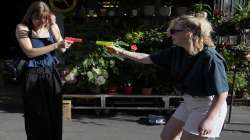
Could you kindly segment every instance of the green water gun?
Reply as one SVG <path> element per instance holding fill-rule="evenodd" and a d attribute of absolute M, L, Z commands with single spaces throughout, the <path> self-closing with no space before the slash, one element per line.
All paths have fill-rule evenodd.
<path fill-rule="evenodd" d="M 110 41 L 96 41 L 96 45 L 101 46 L 107 47 L 111 47 L 115 46 L 116 47 L 123 46 L 127 46 L 127 47 L 130 45 L 122 41 L 114 41 L 116 42 Z"/>

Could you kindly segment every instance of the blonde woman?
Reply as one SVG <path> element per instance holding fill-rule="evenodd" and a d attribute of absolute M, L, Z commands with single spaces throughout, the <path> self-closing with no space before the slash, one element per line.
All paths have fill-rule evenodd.
<path fill-rule="evenodd" d="M 223 58 L 215 49 L 214 43 L 211 38 L 211 32 L 213 31 L 211 25 L 203 14 L 199 14 L 195 16 L 184 15 L 184 16 L 178 17 L 172 20 L 167 31 L 171 35 L 174 46 L 166 49 L 156 54 L 148 54 L 131 52 L 111 46 L 109 48 L 112 53 L 146 64 L 156 64 L 171 70 L 170 74 L 175 80 L 175 90 L 183 95 L 184 101 L 176 110 L 163 129 L 161 135 L 161 140 L 206 140 L 204 139 L 219 137 L 226 116 L 227 108 L 226 98 L 227 98 L 229 88 L 228 85 L 225 67 L 225 62 Z"/>
<path fill-rule="evenodd" d="M 36 1 L 31 4 L 26 13 L 22 21 L 17 25 L 16 30 L 16 36 L 20 47 L 25 55 L 25 61 L 26 59 L 25 67 L 23 87 L 23 95 L 22 93 L 24 109 L 25 128 L 28 140 L 62 140 L 62 103 L 61 84 L 60 77 L 57 71 L 56 66 L 59 62 L 55 55 L 55 50 L 65 50 L 65 47 L 69 47 L 71 44 L 64 42 L 61 35 L 57 23 L 56 25 L 55 16 L 51 12 L 48 6 L 44 2 L 40 1 Z"/>

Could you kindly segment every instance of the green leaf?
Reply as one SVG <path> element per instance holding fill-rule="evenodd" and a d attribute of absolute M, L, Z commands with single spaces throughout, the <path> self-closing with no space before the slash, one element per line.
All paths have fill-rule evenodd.
<path fill-rule="evenodd" d="M 92 72 L 90 71 L 88 71 L 87 74 L 88 80 L 91 81 L 94 77 Z"/>

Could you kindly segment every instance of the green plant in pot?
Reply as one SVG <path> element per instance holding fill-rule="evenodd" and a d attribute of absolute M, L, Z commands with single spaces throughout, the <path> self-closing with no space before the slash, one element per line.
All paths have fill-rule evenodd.
<path fill-rule="evenodd" d="M 233 48 L 231 49 L 235 51 L 234 52 L 237 56 L 239 65 L 246 67 L 250 66 L 248 63 L 249 62 L 243 61 L 241 60 L 247 60 L 246 57 L 246 55 L 250 54 L 250 43 L 240 43 L 239 45 L 231 47 Z"/>
<path fill-rule="evenodd" d="M 247 79 L 248 75 L 247 72 L 243 71 L 239 71 L 235 74 L 237 74 L 235 77 L 234 89 L 236 97 L 238 97 L 242 98 L 244 95 L 244 94 L 248 92 L 248 87 L 247 89 L 248 84 Z M 234 86 L 232 85 L 233 83 L 233 71 L 229 71 L 228 74 L 228 79 L 230 87 Z"/>
<path fill-rule="evenodd" d="M 139 52 L 151 54 L 157 52 L 161 49 L 164 38 L 167 36 L 165 32 L 161 32 L 158 28 L 154 28 L 154 29 L 141 30 L 129 32 L 126 33 L 124 37 L 124 41 L 131 45 L 124 48 L 133 51 L 139 51 Z M 145 65 L 140 63 L 134 62 L 130 62 L 134 65 L 131 67 L 133 70 L 130 75 L 133 75 L 135 83 L 137 86 L 136 87 L 147 89 L 147 90 L 152 91 L 152 89 L 155 85 L 157 80 L 156 81 L 156 76 L 157 70 L 155 65 Z M 137 45 L 135 46 L 138 48 L 133 50 L 133 45 Z M 144 94 L 150 94 L 150 92 L 148 92 Z"/>
<path fill-rule="evenodd" d="M 249 0 L 240 0 L 236 6 L 234 8 L 235 12 L 234 13 L 233 20 L 240 24 L 240 27 L 243 28 L 250 28 L 250 2 Z"/>
<path fill-rule="evenodd" d="M 250 1 L 248 0 L 240 0 L 236 5 L 234 8 L 233 6 L 234 10 L 233 16 L 227 17 L 223 16 L 215 22 L 216 24 L 216 32 L 220 35 L 237 35 L 240 33 L 239 30 L 241 28 L 250 28 Z"/>
<path fill-rule="evenodd" d="M 231 50 L 223 49 L 221 52 L 227 63 L 228 70 L 227 73 L 229 85 L 232 89 L 233 85 L 233 81 L 235 77 L 234 88 L 235 93 L 236 91 L 236 95 L 241 95 L 237 97 L 243 96 L 242 95 L 243 92 L 244 94 L 247 90 L 247 86 L 248 82 L 247 80 L 249 77 L 249 71 L 250 63 L 246 61 L 242 61 L 241 56 L 238 56 L 238 50 Z M 236 67 L 236 74 L 234 78 L 234 73 Z"/>
<path fill-rule="evenodd" d="M 120 73 L 118 77 L 120 81 L 119 81 L 121 85 L 122 93 L 127 94 L 132 94 L 134 91 L 134 87 L 136 79 L 136 73 L 134 71 L 135 62 L 131 60 L 127 59 L 123 60 L 125 61 L 120 61 L 119 64 L 117 64 Z"/>
<path fill-rule="evenodd" d="M 194 11 L 195 14 L 198 13 L 206 12 L 208 17 L 211 18 L 212 16 L 212 10 L 211 6 L 205 3 L 199 2 L 201 3 L 195 3 L 191 8 L 193 13 Z"/>
<path fill-rule="evenodd" d="M 155 52 L 159 51 L 160 48 L 163 41 L 167 36 L 168 35 L 164 32 L 159 31 L 159 29 L 158 28 L 154 28 L 152 29 L 142 30 L 127 32 L 122 39 L 129 44 L 131 44 L 124 49 L 130 50 L 129 49 L 131 50 L 132 45 L 137 45 L 138 49 L 139 52 L 148 53 L 150 54 Z"/>
<path fill-rule="evenodd" d="M 156 85 L 157 77 L 156 72 L 157 74 L 157 70 L 155 66 L 156 65 L 148 65 L 142 64 L 138 64 L 135 69 L 135 72 L 138 73 L 138 78 L 137 76 L 138 81 L 137 79 L 138 84 L 142 91 L 141 92 L 146 95 L 151 94 L 151 93 L 153 89 Z"/>
<path fill-rule="evenodd" d="M 107 51 L 105 48 L 101 47 L 100 47 L 95 51 L 91 52 L 88 54 L 86 56 L 79 65 L 78 72 L 79 73 L 81 78 L 80 80 L 84 81 L 86 84 L 90 89 L 97 88 L 97 89 L 100 88 L 104 89 L 104 88 L 106 85 L 110 75 L 109 73 L 112 73 L 114 77 L 114 75 L 118 75 L 118 71 L 116 65 L 116 58 L 112 57 Z"/>

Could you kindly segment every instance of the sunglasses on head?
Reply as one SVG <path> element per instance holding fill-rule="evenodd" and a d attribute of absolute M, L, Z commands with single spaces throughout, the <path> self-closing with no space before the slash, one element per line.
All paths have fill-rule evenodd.
<path fill-rule="evenodd" d="M 170 29 L 170 33 L 171 35 L 177 33 L 177 32 L 181 32 L 185 30 L 179 29 Z"/>

